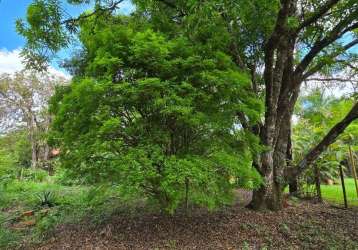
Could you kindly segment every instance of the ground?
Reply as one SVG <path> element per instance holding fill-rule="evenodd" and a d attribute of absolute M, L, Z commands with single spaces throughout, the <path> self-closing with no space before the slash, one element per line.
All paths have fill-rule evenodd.
<path fill-rule="evenodd" d="M 129 217 L 125 214 L 114 214 L 99 225 L 88 226 L 86 222 L 76 225 L 65 225 L 58 228 L 47 242 L 36 246 L 31 249 L 150 249 L 316 249 L 358 249 L 358 212 L 356 208 L 347 210 L 339 209 L 327 204 L 317 204 L 307 201 L 289 201 L 289 206 L 281 212 L 254 212 L 243 207 L 241 201 L 235 206 L 216 213 L 199 212 L 189 215 L 166 216 L 152 213 L 136 215 Z"/>
<path fill-rule="evenodd" d="M 304 201 L 296 199 L 288 199 L 287 206 L 284 210 L 277 212 L 255 212 L 245 208 L 245 204 L 250 200 L 251 192 L 242 190 L 237 191 L 235 205 L 213 212 L 196 209 L 189 213 L 181 212 L 173 216 L 165 215 L 155 212 L 140 202 L 128 206 L 119 198 L 115 196 L 118 192 L 113 187 L 107 188 L 88 188 L 81 186 L 68 187 L 50 183 L 18 182 L 13 182 L 6 187 L 5 192 L 0 193 L 0 249 L 128 249 L 314 249 L 358 249 L 358 207 L 354 206 L 358 200 L 355 195 L 350 196 L 350 209 L 342 209 L 340 186 L 322 187 L 324 196 L 332 203 L 317 204 L 312 201 Z M 46 191 L 56 194 L 53 199 L 55 203 L 54 207 L 44 209 L 39 205 L 39 201 L 36 197 Z M 354 186 L 348 185 L 351 193 Z"/>

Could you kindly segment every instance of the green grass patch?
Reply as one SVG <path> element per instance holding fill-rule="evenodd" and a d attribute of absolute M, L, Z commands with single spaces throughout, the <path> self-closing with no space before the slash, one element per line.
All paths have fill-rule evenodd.
<path fill-rule="evenodd" d="M 322 199 L 332 204 L 343 206 L 344 204 L 344 200 L 343 196 L 342 185 L 340 184 L 337 184 L 333 185 L 321 185 Z M 346 192 L 347 196 L 348 206 L 352 207 L 353 206 L 358 206 L 358 199 L 354 182 L 354 178 L 345 178 L 345 184 Z M 310 185 L 309 187 L 304 187 L 305 191 L 309 190 L 309 192 L 315 192 L 314 186 Z M 286 193 L 288 193 L 288 186 L 285 190 Z"/>
<path fill-rule="evenodd" d="M 344 201 L 342 188 L 341 184 L 337 184 L 339 185 L 321 185 L 321 190 L 323 199 L 331 203 L 336 204 L 344 204 Z M 348 205 L 351 206 L 358 206 L 358 200 L 355 186 L 353 178 L 346 178 L 345 181 L 345 185 L 347 197 Z"/>

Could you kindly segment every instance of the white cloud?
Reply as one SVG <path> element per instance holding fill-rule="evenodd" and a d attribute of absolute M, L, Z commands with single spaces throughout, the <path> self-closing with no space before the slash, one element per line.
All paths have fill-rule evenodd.
<path fill-rule="evenodd" d="M 12 74 L 13 73 L 16 71 L 20 71 L 23 67 L 21 60 L 20 54 L 20 50 L 18 49 L 12 51 L 8 51 L 4 49 L 3 49 L 1 50 L 0 51 L 0 72 L 1 74 L 6 73 Z"/>
<path fill-rule="evenodd" d="M 0 74 L 5 74 L 3 73 L 11 74 L 15 73 L 17 71 L 24 69 L 24 65 L 20 54 L 21 49 L 17 49 L 10 51 L 9 51 L 5 49 L 0 49 Z M 70 75 L 63 72 L 51 66 L 50 66 L 48 70 L 51 74 L 69 79 Z"/>

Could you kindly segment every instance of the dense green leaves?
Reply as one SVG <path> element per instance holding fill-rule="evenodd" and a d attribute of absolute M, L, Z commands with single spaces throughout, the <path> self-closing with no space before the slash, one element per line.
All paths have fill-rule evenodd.
<path fill-rule="evenodd" d="M 218 50 L 203 53 L 202 46 L 193 44 L 183 37 L 168 39 L 164 34 L 153 31 L 150 27 L 136 26 L 128 17 L 112 17 L 107 26 L 99 20 L 92 24 L 87 23 L 82 29 L 80 35 L 84 45 L 80 65 L 73 63 L 79 73 L 71 85 L 58 90 L 52 101 L 52 110 L 55 115 L 53 126 L 53 141 L 61 147 L 63 164 L 72 174 L 80 176 L 87 182 L 112 182 L 120 184 L 126 193 L 142 194 L 159 202 L 162 207 L 171 212 L 188 198 L 192 202 L 212 208 L 230 201 L 235 183 L 252 188 L 260 182 L 259 176 L 251 166 L 253 156 L 259 149 L 257 138 L 242 129 L 236 115 L 243 111 L 252 121 L 259 120 L 262 104 L 249 93 L 250 83 L 246 75 L 238 70 L 229 56 Z M 96 28 L 99 22 L 101 29 Z M 239 181 L 230 182 L 233 178 Z"/>

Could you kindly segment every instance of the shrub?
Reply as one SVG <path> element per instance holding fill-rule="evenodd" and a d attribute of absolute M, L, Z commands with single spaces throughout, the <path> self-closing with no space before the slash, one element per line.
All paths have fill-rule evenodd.
<path fill-rule="evenodd" d="M 42 191 L 41 193 L 37 194 L 36 198 L 37 196 L 39 206 L 43 207 L 45 206 L 49 207 L 53 207 L 56 203 L 56 198 L 54 193 L 50 191 Z"/>

